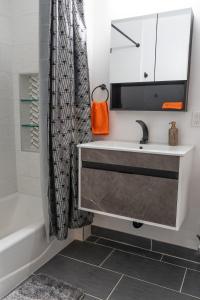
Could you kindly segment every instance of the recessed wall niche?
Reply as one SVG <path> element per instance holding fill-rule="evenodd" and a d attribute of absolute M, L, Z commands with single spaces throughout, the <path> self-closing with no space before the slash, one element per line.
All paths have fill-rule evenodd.
<path fill-rule="evenodd" d="M 28 152 L 39 152 L 39 77 L 37 73 L 31 73 L 29 74 L 20 74 L 19 78 L 20 92 L 20 120 L 21 142 L 21 150 Z"/>

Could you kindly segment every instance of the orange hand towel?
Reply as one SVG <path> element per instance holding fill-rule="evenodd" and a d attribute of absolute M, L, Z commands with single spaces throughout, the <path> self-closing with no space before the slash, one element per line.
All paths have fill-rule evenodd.
<path fill-rule="evenodd" d="M 95 135 L 108 135 L 109 133 L 109 114 L 108 105 L 107 101 L 102 102 L 98 102 L 93 100 L 91 108 L 91 115 L 92 133 Z"/>
<path fill-rule="evenodd" d="M 182 110 L 183 108 L 183 102 L 164 102 L 162 106 L 162 109 L 169 109 L 178 110 Z"/>

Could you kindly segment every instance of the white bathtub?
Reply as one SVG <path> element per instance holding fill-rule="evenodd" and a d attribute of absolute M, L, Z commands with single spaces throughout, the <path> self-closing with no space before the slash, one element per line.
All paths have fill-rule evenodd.
<path fill-rule="evenodd" d="M 16 286 L 52 257 L 75 238 L 81 238 L 81 231 L 71 231 L 67 241 L 61 242 L 55 240 L 48 244 L 46 239 L 44 221 L 42 211 L 42 199 L 28 195 L 14 194 L 13 195 L 0 199 L 0 299 L 1 299 Z"/>

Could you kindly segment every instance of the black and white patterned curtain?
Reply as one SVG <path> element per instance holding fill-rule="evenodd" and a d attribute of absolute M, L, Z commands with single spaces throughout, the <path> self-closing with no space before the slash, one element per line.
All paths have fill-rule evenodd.
<path fill-rule="evenodd" d="M 68 228 L 76 228 L 91 224 L 93 218 L 92 214 L 78 210 L 78 157 L 77 144 L 90 141 L 91 140 L 90 119 L 90 106 L 89 77 L 86 44 L 86 28 L 84 19 L 83 0 L 51 0 L 51 18 L 50 41 L 50 69 L 49 92 L 49 144 L 49 206 L 50 228 L 50 235 L 54 235 L 61 240 L 67 237 Z"/>

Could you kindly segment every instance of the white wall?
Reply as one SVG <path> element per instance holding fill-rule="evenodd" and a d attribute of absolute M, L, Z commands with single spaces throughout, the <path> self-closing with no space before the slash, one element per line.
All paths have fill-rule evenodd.
<path fill-rule="evenodd" d="M 12 81 L 12 29 L 11 25 L 12 15 L 12 4 L 10 0 L 0 0 L 0 197 L 13 193 L 17 191 L 16 172 L 15 146 L 14 127 L 14 115 L 13 104 Z"/>
<path fill-rule="evenodd" d="M 191 128 L 191 119 L 192 111 L 200 111 L 200 90 L 199 88 L 200 76 L 200 0 L 139 0 L 85 0 L 86 4 L 86 18 L 89 29 L 88 44 L 89 61 L 91 78 L 91 88 L 101 83 L 106 83 L 109 87 L 109 73 L 110 23 L 112 19 L 124 18 L 170 10 L 192 7 L 195 15 L 191 67 L 190 85 L 189 94 L 189 107 L 187 113 L 167 112 L 110 112 L 111 128 L 109 139 L 137 141 L 140 139 L 141 135 L 140 129 L 135 122 L 136 119 L 141 119 L 147 123 L 150 133 L 150 142 L 155 143 L 167 143 L 168 139 L 168 123 L 173 120 L 177 121 L 177 125 L 179 129 L 181 144 L 191 144 L 195 145 L 194 157 L 190 182 L 190 188 L 188 202 L 188 211 L 186 219 L 180 231 L 176 232 L 145 225 L 141 229 L 137 230 L 132 227 L 131 223 L 113 218 L 104 217 L 96 215 L 94 223 L 99 226 L 110 228 L 155 239 L 174 243 L 189 247 L 195 248 L 197 244 L 196 234 L 200 232 L 200 132 L 200 128 Z"/>
<path fill-rule="evenodd" d="M 40 154 L 31 152 L 22 152 L 21 149 L 20 124 L 20 115 L 19 74 L 34 73 L 39 73 L 39 0 L 12 0 L 12 10 L 13 16 L 12 20 L 13 48 L 13 84 L 14 96 L 15 118 L 16 153 L 17 169 L 18 192 L 37 196 L 41 196 L 40 181 L 39 177 L 40 171 Z"/>
<path fill-rule="evenodd" d="M 31 194 L 36 196 L 40 194 L 39 165 L 39 153 L 33 153 L 21 152 L 20 129 L 19 92 L 19 73 L 39 73 L 38 42 L 39 38 L 38 31 L 39 20 L 38 17 L 39 13 L 38 6 L 39 0 L 0 0 L 0 197 L 13 193 L 18 191 L 22 193 Z"/>

